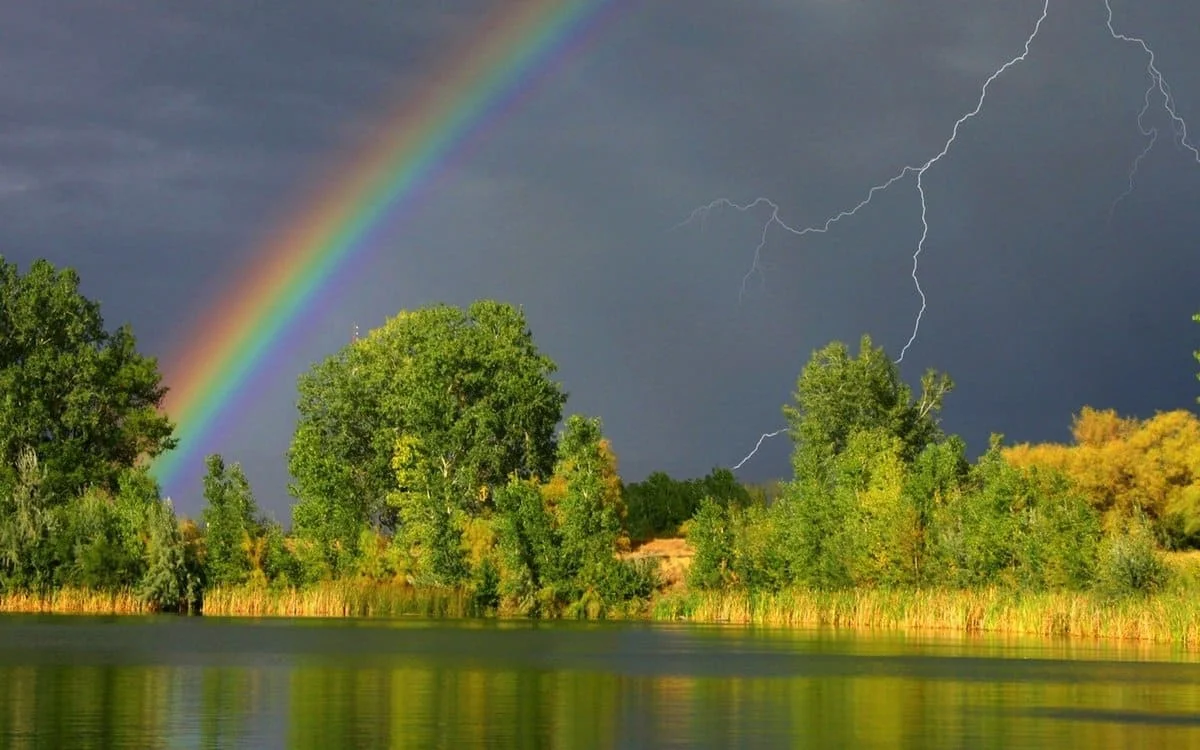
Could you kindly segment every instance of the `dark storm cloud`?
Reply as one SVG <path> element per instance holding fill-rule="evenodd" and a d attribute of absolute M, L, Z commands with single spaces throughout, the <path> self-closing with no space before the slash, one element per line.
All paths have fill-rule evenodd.
<path fill-rule="evenodd" d="M 541 346 L 559 362 L 573 410 L 602 415 L 630 479 L 659 467 L 685 475 L 736 462 L 764 430 L 775 429 L 800 367 L 815 346 L 869 332 L 895 353 L 907 338 L 918 303 L 909 274 L 920 211 L 912 181 L 901 183 L 831 235 L 800 239 L 773 232 L 743 303 L 737 298 L 765 214 L 712 213 L 703 223 L 670 230 L 694 208 L 720 195 L 742 201 L 770 195 L 792 224 L 813 224 L 861 200 L 869 186 L 940 151 L 955 119 L 975 105 L 983 79 L 1019 51 L 1042 6 L 1036 0 L 719 3 L 633 4 L 586 54 L 556 69 L 536 95 L 503 121 L 489 122 L 481 145 L 425 196 L 418 210 L 379 228 L 370 247 L 229 426 L 221 450 L 245 463 L 264 503 L 286 518 L 284 452 L 290 435 L 295 374 L 344 343 L 355 323 L 370 327 L 403 307 L 492 296 L 524 304 Z M 313 1 L 281 3 L 8 4 L 0 14 L 0 251 L 24 264 L 38 255 L 76 266 L 112 321 L 131 320 L 148 350 L 165 353 L 260 241 L 469 33 L 492 3 L 333 4 Z M 926 174 L 931 232 L 920 267 L 930 306 L 904 372 L 914 378 L 926 365 L 947 369 L 959 383 L 945 422 L 981 450 L 991 429 L 1018 439 L 1063 438 L 1072 412 L 1086 402 L 1142 414 L 1192 404 L 1199 253 L 1195 252 L 1200 167 L 1168 142 L 1169 124 L 1156 108 L 1147 120 L 1164 134 L 1110 228 L 1106 214 L 1142 144 L 1134 122 L 1145 86 L 1144 57 L 1106 34 L 1102 1 L 1056 3 L 1028 60 L 996 82 L 981 116 L 967 124 L 950 154 Z M 1154 43 L 1183 115 L 1200 122 L 1199 10 L 1183 0 L 1118 6 L 1118 25 Z M 786 442 L 775 441 L 745 471 L 750 478 L 786 474 Z"/>

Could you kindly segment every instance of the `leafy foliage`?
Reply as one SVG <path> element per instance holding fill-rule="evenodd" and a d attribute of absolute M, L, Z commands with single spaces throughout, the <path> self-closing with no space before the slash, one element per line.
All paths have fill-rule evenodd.
<path fill-rule="evenodd" d="M 59 270 L 44 260 L 35 261 L 24 276 L 0 255 L 0 472 L 8 473 L 8 481 L 0 475 L 0 486 L 13 483 L 12 470 L 24 450 L 34 450 L 43 468 L 45 497 L 52 502 L 64 502 L 87 487 L 116 492 L 119 475 L 143 457 L 153 457 L 175 445 L 170 421 L 157 411 L 166 390 L 161 386 L 156 361 L 136 352 L 134 335 L 126 325 L 109 334 L 104 328 L 98 304 L 80 295 L 78 275 L 71 269 Z"/>
<path fill-rule="evenodd" d="M 467 517 L 459 498 L 455 496 L 449 467 L 434 460 L 423 448 L 421 441 L 411 436 L 403 436 L 397 442 L 393 464 L 399 489 L 389 495 L 388 505 L 396 510 L 399 523 L 397 538 L 412 557 L 412 581 L 419 585 L 449 586 L 463 581 L 469 572 L 462 547 L 462 533 Z"/>
<path fill-rule="evenodd" d="M 717 588 L 730 582 L 731 554 L 734 544 L 734 535 L 730 524 L 729 509 L 711 499 L 707 498 L 702 501 L 689 526 L 687 538 L 696 553 L 688 572 L 688 584 L 693 587 L 703 589 Z"/>
<path fill-rule="evenodd" d="M 1152 593 L 1165 587 L 1171 573 L 1155 547 L 1153 532 L 1145 519 L 1133 519 L 1124 529 L 1104 541 L 1099 568 L 1098 589 L 1113 596 Z"/>
<path fill-rule="evenodd" d="M 1180 410 L 1160 413 L 1147 420 L 1121 418 L 1112 410 L 1100 410 L 1084 407 L 1073 423 L 1074 444 L 1017 445 L 1004 451 L 1004 457 L 1011 464 L 1027 469 L 1038 467 L 1057 470 L 1068 476 L 1095 508 L 1104 515 L 1106 525 L 1111 529 L 1121 528 L 1132 518 L 1145 516 L 1161 539 L 1171 546 L 1193 546 L 1200 542 L 1200 418 L 1188 411 Z"/>
<path fill-rule="evenodd" d="M 695 514 L 704 498 L 708 497 L 724 505 L 736 508 L 746 507 L 753 502 L 751 494 L 728 469 L 715 468 L 705 477 L 688 480 L 676 480 L 662 472 L 653 472 L 643 482 L 630 484 L 624 487 L 624 499 L 628 509 L 627 526 L 632 539 L 644 540 L 659 536 L 668 536 L 678 533 L 682 525 Z"/>
<path fill-rule="evenodd" d="M 521 478 L 549 475 L 554 459 L 554 432 L 566 396 L 550 377 L 557 367 L 536 349 L 522 311 L 499 302 L 479 301 L 464 310 L 442 305 L 404 312 L 315 367 L 300 379 L 299 422 L 288 457 L 298 503 L 293 514 L 296 528 L 330 553 L 329 564 L 336 570 L 345 568 L 354 552 L 360 528 L 373 523 L 391 530 L 396 524 L 398 508 L 387 500 L 397 488 L 394 461 L 399 440 L 425 464 L 407 468 L 429 477 L 439 473 L 445 500 L 462 511 L 476 514 L 490 504 L 492 489 L 513 474 Z"/>
<path fill-rule="evenodd" d="M 913 400 L 911 389 L 901 379 L 896 364 L 866 336 L 862 336 L 857 357 L 851 357 L 846 346 L 840 342 L 834 342 L 815 352 L 799 376 L 794 404 L 783 407 L 796 447 L 794 462 L 799 461 L 798 473 L 817 468 L 821 461 L 844 452 L 853 433 L 877 429 L 900 440 L 902 460 L 909 462 L 927 446 L 942 437 L 937 418 L 944 398 L 954 388 L 949 376 L 929 370 L 922 379 L 922 391 L 918 400 Z"/>
<path fill-rule="evenodd" d="M 205 544 L 206 548 L 205 577 L 209 585 L 220 586 L 236 585 L 248 581 L 255 567 L 251 553 L 258 548 L 256 542 L 260 535 L 256 504 L 248 482 L 239 464 L 226 466 L 221 456 L 214 453 L 206 459 L 207 472 L 204 478 L 204 494 L 207 504 L 202 514 L 205 525 Z"/>

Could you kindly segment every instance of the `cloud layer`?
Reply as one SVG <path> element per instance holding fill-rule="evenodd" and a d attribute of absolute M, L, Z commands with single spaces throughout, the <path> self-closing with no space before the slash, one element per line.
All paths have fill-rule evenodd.
<path fill-rule="evenodd" d="M 670 229 L 696 207 L 722 196 L 741 201 L 770 195 L 791 224 L 813 224 L 860 200 L 869 186 L 937 152 L 955 119 L 974 106 L 982 80 L 1019 50 L 1041 8 L 1041 0 L 805 2 L 631 4 L 588 53 L 555 71 L 536 97 L 488 133 L 482 147 L 447 174 L 416 215 L 380 229 L 378 242 L 323 304 L 295 348 L 277 360 L 260 396 L 230 422 L 219 450 L 246 465 L 263 505 L 287 519 L 285 452 L 292 428 L 295 377 L 310 363 L 402 308 L 493 296 L 525 305 L 541 346 L 559 362 L 572 409 L 602 416 L 630 480 L 657 468 L 687 475 L 735 462 L 781 420 L 779 411 L 810 351 L 832 339 L 854 340 L 865 331 L 898 353 L 919 304 L 908 273 L 920 227 L 915 187 L 902 182 L 832 234 L 801 239 L 772 233 L 762 256 L 765 274 L 738 297 L 765 214 L 714 213 L 701 225 Z M 145 349 L 165 356 L 261 244 L 442 60 L 495 2 L 353 5 L 294 0 L 286 3 L 112 3 L 86 10 L 67 2 L 10 3 L 0 14 L 0 253 L 24 265 L 37 256 L 77 267 L 111 323 L 131 321 Z M 1107 36 L 1102 1 L 1055 4 L 1029 59 L 994 84 L 986 109 L 964 129 L 953 151 L 926 175 L 931 231 L 920 270 L 930 307 L 904 370 L 914 380 L 927 365 L 949 371 L 960 386 L 947 403 L 946 424 L 981 451 L 991 430 L 1017 440 L 1063 439 L 1072 413 L 1085 403 L 1140 414 L 1194 404 L 1197 299 L 1200 166 L 1169 142 L 1170 125 L 1157 108 L 1147 120 L 1164 134 L 1109 226 L 1109 204 L 1125 189 L 1128 166 L 1144 145 L 1134 122 L 1146 85 L 1144 56 Z M 1117 24 L 1154 44 L 1183 116 L 1200 123 L 1200 6 L 1181 0 L 1118 5 Z M 780 439 L 742 470 L 749 479 L 787 474 L 787 444 Z M 200 509 L 198 485 L 175 500 L 186 514 Z"/>

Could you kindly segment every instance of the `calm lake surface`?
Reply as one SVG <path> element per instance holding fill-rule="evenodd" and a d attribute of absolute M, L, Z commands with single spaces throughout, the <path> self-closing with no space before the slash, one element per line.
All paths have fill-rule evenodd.
<path fill-rule="evenodd" d="M 1063 641 L 940 638 L 677 625 L 478 622 L 4 616 L 0 618 L 0 747 L 98 748 L 579 747 L 623 748 L 660 747 L 1200 748 L 1200 666 L 1194 657 L 1168 649 Z"/>

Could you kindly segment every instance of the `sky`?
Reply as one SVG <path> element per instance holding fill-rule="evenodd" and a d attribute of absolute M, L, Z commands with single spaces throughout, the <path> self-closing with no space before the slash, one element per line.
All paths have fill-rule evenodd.
<path fill-rule="evenodd" d="M 817 347 L 869 333 L 894 356 L 909 338 L 920 303 L 910 272 L 922 217 L 914 181 L 899 182 L 829 234 L 794 237 L 773 228 L 761 253 L 762 274 L 744 281 L 769 210 L 714 210 L 701 222 L 675 226 L 710 200 L 771 198 L 792 226 L 817 224 L 864 199 L 868 188 L 941 151 L 956 120 L 975 106 L 984 79 L 1020 51 L 1042 9 L 1042 0 L 816 0 L 662 3 L 626 1 L 586 50 L 550 70 L 535 94 L 485 132 L 477 148 L 443 174 L 416 211 L 384 227 L 260 380 L 261 388 L 229 418 L 218 450 L 244 466 L 263 509 L 286 523 L 291 513 L 285 454 L 294 428 L 296 376 L 401 309 L 487 297 L 523 305 L 539 347 L 557 362 L 571 412 L 601 416 L 628 482 L 657 470 L 688 477 L 737 463 L 766 431 L 778 429 L 800 369 Z M 279 228 L 431 74 L 497 3 L 483 0 L 340 4 L 311 0 L 67 3 L 0 3 L 0 254 L 24 268 L 36 257 L 79 269 L 84 294 L 99 301 L 109 327 L 130 322 L 144 352 L 166 359 Z M 1067 440 L 1072 415 L 1085 404 L 1139 416 L 1195 406 L 1200 297 L 1200 162 L 1176 143 L 1158 99 L 1144 121 L 1162 134 L 1138 172 L 1135 191 L 1109 214 L 1145 141 L 1136 128 L 1147 80 L 1142 50 L 1108 36 L 1103 0 L 1055 0 L 1027 59 L 993 82 L 981 113 L 962 127 L 952 149 L 924 174 L 929 231 L 918 272 L 928 305 L 901 371 L 914 384 L 928 366 L 950 373 L 958 385 L 945 404 L 943 424 L 979 454 L 994 431 L 1013 441 Z M 1118 29 L 1150 42 L 1182 116 L 1200 140 L 1200 5 L 1188 0 L 1113 0 Z M 789 475 L 789 444 L 773 439 L 738 474 L 751 482 Z M 173 496 L 178 511 L 195 516 L 202 504 L 199 484 Z"/>

